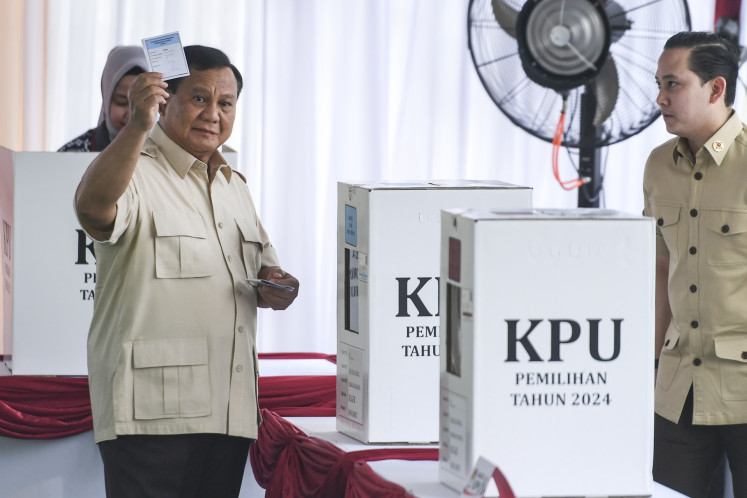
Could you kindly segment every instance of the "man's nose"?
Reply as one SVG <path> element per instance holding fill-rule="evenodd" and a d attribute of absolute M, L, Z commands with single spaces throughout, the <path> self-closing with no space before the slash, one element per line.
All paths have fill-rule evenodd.
<path fill-rule="evenodd" d="M 219 112 L 218 111 L 218 103 L 208 103 L 203 109 L 202 115 L 203 119 L 210 121 L 218 121 Z"/>
<path fill-rule="evenodd" d="M 665 104 L 666 100 L 664 93 L 663 88 L 659 88 L 657 95 L 656 100 L 657 105 L 661 106 Z"/>

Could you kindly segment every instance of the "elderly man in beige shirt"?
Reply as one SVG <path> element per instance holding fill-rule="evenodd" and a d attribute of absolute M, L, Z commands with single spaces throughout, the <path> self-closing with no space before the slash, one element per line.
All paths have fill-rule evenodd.
<path fill-rule="evenodd" d="M 75 209 L 82 226 L 94 241 L 98 268 L 94 310 L 88 341 L 88 365 L 95 438 L 103 458 L 107 497 L 238 496 L 250 444 L 256 437 L 260 420 L 257 395 L 256 307 L 287 308 L 298 295 L 298 280 L 280 268 L 277 255 L 259 219 L 243 176 L 230 168 L 218 150 L 231 134 L 242 78 L 223 51 L 195 45 L 184 48 L 191 75 L 165 83 L 159 73 L 143 73 L 133 82 L 130 92 L 131 118 L 115 139 L 88 167 L 75 194 Z M 258 278 L 289 288 L 255 283 Z"/>
<path fill-rule="evenodd" d="M 653 150 L 644 170 L 644 213 L 657 219 L 657 334 L 658 370 L 655 395 L 654 479 L 691 497 L 707 496 L 710 479 L 724 453 L 728 456 L 733 476 L 734 496 L 747 497 L 747 278 L 747 130 L 733 109 L 738 67 L 738 51 L 732 44 L 712 33 L 684 32 L 670 37 L 659 60 L 655 79 L 660 89 L 657 100 L 668 131 L 677 137 Z"/>

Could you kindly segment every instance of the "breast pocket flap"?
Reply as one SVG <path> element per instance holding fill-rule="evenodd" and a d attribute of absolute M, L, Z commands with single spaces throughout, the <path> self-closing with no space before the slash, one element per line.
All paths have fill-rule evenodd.
<path fill-rule="evenodd" d="M 679 221 L 680 213 L 680 207 L 676 206 L 656 205 L 652 204 L 651 209 L 651 215 L 656 219 L 656 224 L 660 227 L 664 227 L 675 224 Z"/>
<path fill-rule="evenodd" d="M 718 336 L 714 337 L 715 351 L 717 357 L 740 362 L 747 363 L 747 333 L 738 335 Z"/>
<path fill-rule="evenodd" d="M 707 220 L 707 225 L 709 229 L 725 236 L 729 236 L 747 232 L 747 213 L 743 213 L 719 211 L 712 211 Z"/>
<path fill-rule="evenodd" d="M 235 220 L 240 232 L 241 232 L 242 240 L 245 242 L 255 242 L 259 244 L 262 244 L 259 228 L 256 223 L 251 222 L 250 220 L 237 218 Z"/>
<path fill-rule="evenodd" d="M 675 348 L 678 342 L 679 338 L 679 333 L 678 329 L 671 324 L 666 333 L 664 340 L 663 348 L 667 350 L 671 350 Z"/>
<path fill-rule="evenodd" d="M 133 355 L 134 369 L 145 368 L 194 365 L 208 364 L 208 356 L 207 339 L 202 337 L 194 338 L 179 338 L 138 340 L 133 343 Z"/>
<path fill-rule="evenodd" d="M 184 236 L 203 239 L 206 238 L 206 230 L 204 222 L 202 218 L 198 213 L 171 211 L 153 211 L 153 218 L 157 236 L 161 237 L 166 236 Z"/>

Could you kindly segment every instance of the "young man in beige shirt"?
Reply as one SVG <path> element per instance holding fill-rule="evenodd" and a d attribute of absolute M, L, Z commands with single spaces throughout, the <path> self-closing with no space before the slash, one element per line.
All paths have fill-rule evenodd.
<path fill-rule="evenodd" d="M 659 60 L 655 78 L 659 88 L 658 103 L 668 132 L 677 136 L 651 152 L 644 174 L 644 213 L 657 219 L 657 281 L 656 326 L 657 375 L 655 401 L 654 479 L 691 497 L 705 496 L 714 470 L 725 453 L 732 469 L 735 496 L 747 497 L 747 377 L 747 219 L 747 132 L 734 110 L 739 54 L 736 46 L 711 33 L 685 32 L 670 37 Z"/>

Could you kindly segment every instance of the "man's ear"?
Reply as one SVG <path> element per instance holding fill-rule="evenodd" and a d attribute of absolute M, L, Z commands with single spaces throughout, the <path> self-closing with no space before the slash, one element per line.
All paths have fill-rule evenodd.
<path fill-rule="evenodd" d="M 716 103 L 719 99 L 724 98 L 725 100 L 726 90 L 726 83 L 725 78 L 721 76 L 716 76 L 711 82 L 711 94 L 710 103 Z"/>
<path fill-rule="evenodd" d="M 165 112 L 166 107 L 168 102 L 168 100 L 167 98 L 167 102 L 162 104 L 159 104 L 158 108 L 159 112 L 160 115 L 163 116 Z"/>

